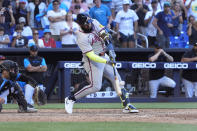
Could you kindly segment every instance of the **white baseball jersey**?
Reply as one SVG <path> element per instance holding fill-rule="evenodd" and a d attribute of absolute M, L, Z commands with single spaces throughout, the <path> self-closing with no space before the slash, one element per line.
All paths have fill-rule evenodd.
<path fill-rule="evenodd" d="M 85 55 L 87 52 L 94 51 L 95 54 L 98 55 L 101 53 L 105 52 L 106 48 L 104 41 L 99 37 L 98 32 L 105 28 L 96 20 L 94 18 L 92 23 L 93 25 L 93 31 L 90 33 L 84 33 L 81 31 L 79 31 L 75 34 L 77 34 L 77 44 L 81 50 L 83 54 L 84 59 L 86 59 L 87 56 Z"/>

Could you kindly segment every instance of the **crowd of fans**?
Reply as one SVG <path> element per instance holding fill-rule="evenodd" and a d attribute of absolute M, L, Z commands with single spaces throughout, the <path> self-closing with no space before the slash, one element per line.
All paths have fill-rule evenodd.
<path fill-rule="evenodd" d="M 117 43 L 116 46 L 126 48 L 135 48 L 136 40 L 143 45 L 145 41 L 143 37 L 138 41 L 137 34 L 138 33 L 142 34 L 148 38 L 149 47 L 156 45 L 159 45 L 164 48 L 170 48 L 170 37 L 179 36 L 183 34 L 189 37 L 189 45 L 192 47 L 197 41 L 195 37 L 197 33 L 197 0 L 2 0 L 0 3 L 0 48 L 14 47 L 17 48 L 25 48 L 35 43 L 40 48 L 55 48 L 58 46 L 55 44 L 60 42 L 62 48 L 71 47 L 76 47 L 76 39 L 75 32 L 80 29 L 75 21 L 78 13 L 86 13 L 91 17 L 98 20 L 105 27 L 116 31 L 118 33 L 113 35 L 113 40 Z"/>

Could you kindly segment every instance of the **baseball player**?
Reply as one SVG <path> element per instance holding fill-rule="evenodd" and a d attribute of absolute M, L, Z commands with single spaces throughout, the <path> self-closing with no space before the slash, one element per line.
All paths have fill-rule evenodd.
<path fill-rule="evenodd" d="M 29 108 L 26 100 L 22 91 L 22 90 L 17 81 L 20 81 L 25 82 L 28 84 L 32 85 L 32 87 L 36 88 L 35 94 L 36 102 L 39 104 L 45 104 L 46 102 L 46 96 L 42 90 L 41 91 L 36 81 L 32 79 L 32 78 L 20 73 L 17 72 L 19 72 L 19 68 L 17 63 L 9 60 L 6 60 L 0 65 L 2 73 L 2 77 L 0 82 L 0 104 L 3 104 L 7 98 L 8 94 L 12 94 L 13 98 L 15 98 L 19 106 L 19 110 L 18 111 L 19 113 L 28 112 L 37 112 L 37 110 L 33 108 Z M 32 96 L 30 96 L 28 97 L 33 97 L 33 93 Z"/>
<path fill-rule="evenodd" d="M 81 28 L 81 30 L 77 32 L 77 43 L 83 54 L 83 58 L 82 60 L 84 64 L 84 68 L 88 74 L 89 76 L 90 81 L 90 85 L 88 85 L 84 87 L 73 95 L 69 96 L 70 97 L 65 98 L 65 110 L 68 114 L 72 114 L 73 104 L 74 106 L 75 101 L 89 94 L 94 93 L 100 90 L 101 88 L 103 75 L 110 80 L 113 85 L 113 87 L 115 87 L 114 78 L 115 80 L 112 64 L 116 63 L 115 62 L 115 58 L 116 56 L 114 52 L 113 47 L 109 39 L 109 36 L 105 29 L 97 20 L 89 18 L 89 17 L 83 14 L 78 14 L 77 17 L 77 21 Z M 120 98 L 123 104 L 123 112 L 126 113 L 135 113 L 139 112 L 132 104 L 131 106 L 129 99 L 127 91 L 125 90 L 123 85 L 121 85 L 121 88 L 122 94 Z M 109 56 L 105 53 L 106 49 L 107 47 L 109 51 Z M 116 72 L 120 81 L 121 81 L 121 79 L 116 69 Z"/>

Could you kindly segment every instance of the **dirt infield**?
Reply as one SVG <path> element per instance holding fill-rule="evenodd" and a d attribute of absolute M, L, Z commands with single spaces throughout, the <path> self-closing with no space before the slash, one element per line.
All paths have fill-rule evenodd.
<path fill-rule="evenodd" d="M 15 113 L 18 111 L 9 109 L 10 110 L 3 110 L 0 114 L 0 122 L 8 122 L 12 121 L 15 122 L 22 121 L 20 122 L 28 121 L 35 122 L 39 121 L 52 122 L 94 122 L 98 121 L 105 122 L 117 121 L 146 122 L 167 123 L 178 123 L 193 124 L 197 124 L 197 109 L 142 109 L 141 108 L 140 113 L 134 114 L 126 114 L 122 113 L 122 110 L 118 109 L 75 109 L 73 114 L 71 115 L 65 114 L 65 111 L 62 109 L 41 109 L 36 113 Z"/>

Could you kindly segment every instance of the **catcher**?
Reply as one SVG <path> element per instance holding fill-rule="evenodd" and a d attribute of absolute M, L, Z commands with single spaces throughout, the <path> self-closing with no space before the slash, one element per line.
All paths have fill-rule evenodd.
<path fill-rule="evenodd" d="M 5 100 L 9 94 L 16 100 L 19 107 L 18 111 L 19 113 L 23 113 L 27 112 L 28 113 L 37 112 L 37 109 L 31 108 L 28 107 L 27 101 L 26 101 L 23 93 L 22 90 L 17 81 L 20 81 L 25 82 L 35 88 L 35 94 L 34 92 L 35 97 L 34 101 L 39 105 L 43 105 L 46 104 L 46 100 L 47 100 L 45 93 L 41 90 L 36 81 L 34 80 L 30 77 L 23 74 L 19 73 L 19 68 L 17 63 L 13 61 L 9 60 L 5 60 L 0 66 L 0 67 L 2 73 L 0 81 L 0 104 L 6 103 L 5 102 Z M 2 108 L 2 105 L 0 105 L 0 112 Z M 29 97 L 33 97 L 33 95 Z"/>

